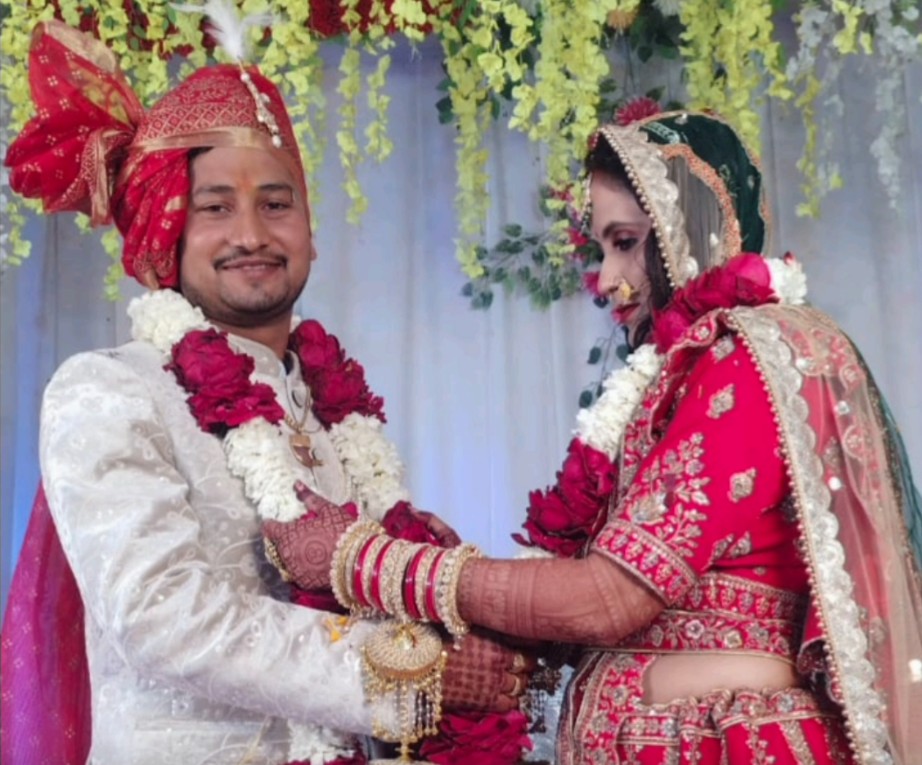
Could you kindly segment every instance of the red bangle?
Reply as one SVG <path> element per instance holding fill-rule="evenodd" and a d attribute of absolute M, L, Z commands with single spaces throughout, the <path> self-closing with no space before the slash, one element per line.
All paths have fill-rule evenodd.
<path fill-rule="evenodd" d="M 366 557 L 377 538 L 373 536 L 366 541 L 355 561 L 353 573 L 353 588 L 354 598 L 362 607 L 369 607 L 370 604 L 364 592 L 364 587 L 362 581 L 362 574 L 364 567 Z"/>
<path fill-rule="evenodd" d="M 417 607 L 415 595 L 415 585 L 416 577 L 422 559 L 426 554 L 430 548 L 427 546 L 422 546 L 416 553 L 405 570 L 403 590 L 404 607 L 411 618 L 418 621 L 424 618 Z"/>
<path fill-rule="evenodd" d="M 380 591 L 380 575 L 386 553 L 395 540 L 390 538 L 379 552 L 375 561 L 371 584 L 371 591 L 370 595 L 371 605 L 381 611 L 385 611 Z"/>
<path fill-rule="evenodd" d="M 427 616 L 430 621 L 439 622 L 436 598 L 436 587 L 438 572 L 441 566 L 447 550 L 439 553 L 429 570 L 428 578 L 426 583 L 425 602 L 427 612 Z"/>

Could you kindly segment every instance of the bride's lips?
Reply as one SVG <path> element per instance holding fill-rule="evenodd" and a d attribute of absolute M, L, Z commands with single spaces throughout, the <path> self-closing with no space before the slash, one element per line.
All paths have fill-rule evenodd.
<path fill-rule="evenodd" d="M 636 312 L 639 307 L 639 303 L 638 302 L 621 305 L 614 309 L 613 314 L 618 323 L 625 325 L 632 315 Z"/>

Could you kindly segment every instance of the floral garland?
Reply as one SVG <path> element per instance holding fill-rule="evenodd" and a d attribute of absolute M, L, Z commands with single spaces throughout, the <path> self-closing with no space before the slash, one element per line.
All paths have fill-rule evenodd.
<path fill-rule="evenodd" d="M 187 405 L 203 430 L 221 437 L 230 472 L 243 480 L 244 492 L 255 505 L 261 518 L 285 521 L 300 517 L 304 510 L 294 491 L 296 478 L 279 425 L 285 415 L 270 386 L 249 379 L 255 368 L 252 357 L 232 350 L 225 334 L 210 326 L 203 313 L 174 291 L 161 290 L 133 299 L 128 308 L 134 339 L 149 342 L 171 360 L 164 367 L 175 375 L 178 383 L 188 392 Z M 407 539 L 424 533 L 409 511 L 408 493 L 401 482 L 402 468 L 395 446 L 383 435 L 383 400 L 369 391 L 361 364 L 346 357 L 337 339 L 315 321 L 298 322 L 290 337 L 290 348 L 298 357 L 304 379 L 313 396 L 312 411 L 326 429 L 344 470 L 351 493 L 366 516 L 381 520 L 391 534 Z M 424 743 L 439 765 L 475 761 L 489 751 L 496 765 L 515 762 L 528 743 L 524 715 L 485 715 L 452 714 L 443 716 L 439 735 Z M 364 765 L 366 758 L 352 737 L 322 726 L 291 724 L 291 765 Z M 292 600 L 298 604 L 328 610 L 337 610 L 334 598 L 292 587 Z"/>
<path fill-rule="evenodd" d="M 189 406 L 204 430 L 221 435 L 230 471 L 243 479 L 246 496 L 255 503 L 261 518 L 285 521 L 296 519 L 304 512 L 293 488 L 297 478 L 277 426 L 285 414 L 270 387 L 248 380 L 253 370 L 253 358 L 232 351 L 225 336 L 209 325 L 201 311 L 176 292 L 161 290 L 134 299 L 128 308 L 134 339 L 147 341 L 172 358 L 169 368 L 190 394 Z M 326 333 L 317 321 L 300 322 L 292 334 L 292 349 L 300 358 L 305 381 L 315 397 L 313 411 L 328 432 L 346 473 L 347 479 L 365 514 L 379 519 L 396 503 L 409 497 L 401 482 L 402 467 L 395 446 L 383 436 L 383 401 L 369 392 L 361 365 L 345 357 L 336 338 Z"/>
<path fill-rule="evenodd" d="M 326 122 L 321 45 L 333 38 L 346 45 L 339 66 L 339 116 L 336 139 L 345 190 L 352 203 L 347 218 L 357 220 L 368 203 L 356 170 L 365 159 L 383 160 L 390 152 L 386 82 L 393 34 L 402 34 L 414 43 L 431 34 L 441 39 L 447 76 L 445 87 L 456 127 L 457 198 L 459 233 L 456 254 L 466 275 L 475 280 L 482 275 L 475 245 L 482 235 L 489 195 L 485 168 L 489 150 L 482 137 L 493 118 L 507 115 L 510 126 L 545 146 L 546 183 L 557 188 L 570 178 L 592 130 L 604 83 L 659 55 L 666 59 L 682 56 L 693 106 L 721 111 L 755 147 L 759 140 L 758 104 L 763 92 L 780 100 L 792 100 L 806 122 L 807 142 L 799 167 L 804 177 L 807 200 L 799 211 L 815 215 L 821 195 L 842 182 L 837 168 L 826 155 L 829 124 L 841 122 L 834 86 L 849 55 L 873 56 L 883 68 L 875 91 L 877 111 L 888 116 L 871 150 L 892 201 L 899 197 L 895 143 L 903 107 L 897 95 L 901 75 L 922 49 L 918 4 L 911 0 L 807 3 L 794 12 L 798 46 L 784 67 L 774 14 L 780 3 L 767 0 L 731 4 L 718 0 L 614 0 L 591 4 L 555 0 L 277 0 L 273 5 L 277 19 L 270 30 L 252 30 L 262 72 L 285 88 L 293 122 L 304 146 L 303 160 L 310 178 L 319 170 L 326 148 L 320 126 Z M 182 56 L 185 68 L 204 66 L 216 53 L 197 16 L 181 13 L 159 0 L 0 0 L 0 48 L 4 51 L 0 77 L 0 154 L 11 133 L 25 123 L 32 111 L 26 68 L 31 30 L 38 21 L 54 16 L 95 34 L 114 51 L 145 104 L 161 97 L 169 85 L 168 60 Z M 0 263 L 18 264 L 29 255 L 29 243 L 22 235 L 27 203 L 9 196 L 3 171 L 0 167 L 0 209 L 9 224 L 0 234 Z M 611 51 L 623 40 L 637 60 L 619 68 Z M 362 79 L 362 58 L 376 60 L 374 72 Z M 245 11 L 260 7 L 251 0 L 234 0 Z M 117 256 L 117 238 L 105 242 L 109 255 Z M 364 95 L 368 109 L 359 111 L 358 96 Z M 117 284 L 117 265 L 109 284 Z M 817 106 L 830 107 L 823 118 Z"/>
<path fill-rule="evenodd" d="M 716 309 L 744 305 L 753 306 L 771 302 L 800 305 L 806 298 L 806 281 L 801 265 L 789 253 L 782 258 L 766 259 L 754 254 L 743 254 L 691 280 L 675 294 L 667 307 L 654 318 L 654 342 L 640 347 L 627 359 L 626 366 L 610 373 L 603 384 L 604 392 L 593 405 L 578 412 L 576 430 L 555 486 L 531 492 L 524 528 L 528 535 L 515 534 L 513 538 L 535 556 L 535 547 L 559 557 L 573 557 L 581 553 L 606 521 L 606 509 L 615 485 L 617 461 L 625 431 L 647 391 L 660 374 L 668 351 L 698 319 Z"/>

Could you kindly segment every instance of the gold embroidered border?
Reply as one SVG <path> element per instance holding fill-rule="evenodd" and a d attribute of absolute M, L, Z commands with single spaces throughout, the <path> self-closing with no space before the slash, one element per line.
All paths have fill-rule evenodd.
<path fill-rule="evenodd" d="M 858 610 L 842 608 L 841 604 L 850 601 L 854 584 L 844 566 L 845 554 L 837 536 L 838 523 L 831 509 L 831 494 L 823 480 L 822 462 L 813 450 L 818 436 L 809 424 L 809 406 L 802 394 L 804 375 L 797 369 L 794 352 L 779 323 L 781 318 L 814 327 L 822 316 L 810 308 L 772 305 L 758 308 L 738 308 L 726 313 L 729 323 L 737 328 L 752 356 L 766 386 L 779 429 L 786 467 L 791 482 L 804 545 L 804 554 L 813 579 L 813 589 L 827 647 L 827 660 L 832 679 L 841 693 L 850 740 L 861 762 L 893 762 L 888 749 L 887 729 L 874 711 L 887 708 L 866 670 L 869 662 Z"/>

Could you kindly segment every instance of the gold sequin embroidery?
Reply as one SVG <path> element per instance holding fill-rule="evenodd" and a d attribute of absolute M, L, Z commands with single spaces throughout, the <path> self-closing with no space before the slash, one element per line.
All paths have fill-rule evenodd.
<path fill-rule="evenodd" d="M 717 419 L 732 410 L 735 406 L 735 386 L 731 383 L 718 391 L 710 399 L 707 412 L 707 416 L 713 419 Z"/>
<path fill-rule="evenodd" d="M 729 335 L 726 335 L 720 339 L 711 347 L 711 353 L 716 361 L 721 361 L 731 354 L 735 349 L 735 343 L 733 337 Z"/>
<path fill-rule="evenodd" d="M 750 469 L 730 476 L 730 486 L 729 497 L 734 502 L 738 502 L 750 496 L 754 490 L 754 483 L 756 475 L 756 468 L 750 468 Z"/>

